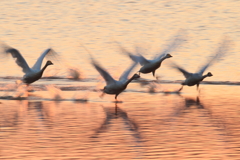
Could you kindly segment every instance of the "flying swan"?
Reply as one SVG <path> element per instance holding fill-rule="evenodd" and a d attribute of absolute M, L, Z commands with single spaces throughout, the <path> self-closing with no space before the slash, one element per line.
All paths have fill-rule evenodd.
<path fill-rule="evenodd" d="M 201 67 L 196 73 L 191 73 L 187 71 L 181 67 L 174 63 L 172 63 L 172 67 L 176 69 L 183 74 L 186 79 L 182 82 L 182 87 L 178 90 L 181 91 L 184 85 L 190 86 L 192 86 L 196 85 L 198 90 L 200 82 L 204 80 L 206 77 L 210 77 L 214 75 L 210 72 L 207 72 L 209 73 L 203 75 L 206 69 L 222 58 L 227 52 L 229 48 L 229 45 L 230 41 L 226 39 L 224 39 L 215 53 L 212 57 L 212 58 L 208 60 L 206 64 Z"/>
<path fill-rule="evenodd" d="M 16 62 L 18 66 L 22 68 L 22 70 L 25 74 L 22 79 L 22 80 L 27 86 L 32 83 L 38 80 L 42 77 L 42 75 L 45 70 L 49 65 L 53 65 L 53 64 L 49 59 L 46 63 L 42 69 L 41 68 L 42 62 L 45 56 L 48 55 L 53 54 L 57 54 L 50 48 L 45 50 L 40 56 L 35 63 L 31 69 L 29 66 L 22 55 L 21 54 L 17 49 L 10 47 L 5 47 L 5 53 L 13 55 L 11 56 L 16 59 L 15 62 Z"/>
<path fill-rule="evenodd" d="M 142 73 L 145 74 L 153 72 L 152 73 L 155 78 L 155 71 L 160 67 L 162 63 L 165 59 L 173 57 L 169 53 L 176 49 L 184 40 L 182 37 L 182 36 L 179 35 L 175 37 L 165 49 L 166 50 L 162 50 L 164 51 L 156 55 L 155 56 L 154 58 L 150 60 L 145 58 L 140 52 L 139 47 L 136 47 L 136 54 L 134 54 L 128 51 L 124 48 L 117 42 L 117 43 L 120 48 L 121 52 L 127 55 L 135 62 L 140 63 L 141 67 L 142 66 L 138 72 L 139 72 L 139 76 L 141 72 Z"/>
<path fill-rule="evenodd" d="M 106 85 L 103 90 L 101 97 L 106 93 L 107 94 L 114 94 L 116 102 L 118 102 L 117 98 L 120 93 L 124 91 L 127 87 L 128 84 L 134 79 L 136 79 L 140 77 L 138 74 L 134 74 L 131 78 L 128 79 L 128 76 L 130 73 L 134 68 L 137 64 L 138 63 L 134 63 L 120 76 L 119 80 L 117 80 L 113 79 L 111 75 L 103 68 L 101 67 L 99 63 L 97 63 L 92 57 L 92 64 L 95 68 L 100 74 L 104 79 L 106 81 Z"/>

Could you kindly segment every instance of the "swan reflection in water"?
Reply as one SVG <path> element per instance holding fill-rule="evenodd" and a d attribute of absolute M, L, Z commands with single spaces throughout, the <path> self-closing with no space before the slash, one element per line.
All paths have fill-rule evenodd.
<path fill-rule="evenodd" d="M 5 105 L 5 102 L 2 102 L 0 105 L 0 131 L 2 131 L 2 129 L 14 128 L 17 127 L 19 118 L 19 112 L 14 109 L 11 108 L 13 107 L 9 105 Z M 6 110 L 5 108 L 6 106 Z"/>
<path fill-rule="evenodd" d="M 40 123 L 42 127 L 45 127 L 52 128 L 54 119 L 53 119 L 55 115 L 55 111 L 54 111 L 53 107 L 44 105 L 42 101 L 37 101 L 39 102 L 29 102 L 29 110 L 34 110 L 37 118 L 36 120 Z"/>
<path fill-rule="evenodd" d="M 184 104 L 182 108 L 180 108 L 179 112 L 176 113 L 176 115 L 178 115 L 182 113 L 184 113 L 180 111 L 186 110 L 189 109 L 190 109 L 190 108 L 195 106 L 197 109 L 205 109 L 209 111 L 207 112 L 211 114 L 211 111 L 206 108 L 208 107 L 204 106 L 205 105 L 201 103 L 200 100 L 199 96 L 196 97 L 196 99 L 192 98 L 183 97 L 181 96 L 184 100 Z"/>
<path fill-rule="evenodd" d="M 98 138 L 98 135 L 104 132 L 108 132 L 107 131 L 111 124 L 115 119 L 122 118 L 122 119 L 124 122 L 124 129 L 127 130 L 131 131 L 133 138 L 134 136 L 137 140 L 141 139 L 141 137 L 139 131 L 139 127 L 137 123 L 131 118 L 128 116 L 127 112 L 122 109 L 119 106 L 118 108 L 118 103 L 115 103 L 115 107 L 113 110 L 113 107 L 109 107 L 107 108 L 102 106 L 105 114 L 105 119 L 100 126 L 96 130 L 95 128 L 95 133 L 90 137 L 93 138 Z"/>
<path fill-rule="evenodd" d="M 22 128 L 20 126 L 26 123 L 30 124 L 29 123 L 32 119 L 33 118 L 35 122 L 39 122 L 37 123 L 30 123 L 39 127 L 37 128 L 46 127 L 52 127 L 53 119 L 55 112 L 53 108 L 48 106 L 47 107 L 40 101 L 36 101 L 30 102 L 27 100 L 21 100 L 23 101 L 18 101 L 17 108 L 15 104 L 14 107 L 8 106 L 10 105 L 5 105 L 5 103 L 1 104 L 1 109 L 5 111 L 4 112 L 0 112 L 0 128 L 3 129 L 18 129 Z M 12 107 L 11 108 L 11 109 L 8 108 Z"/>
<path fill-rule="evenodd" d="M 201 102 L 199 96 L 195 97 L 197 98 L 188 97 L 184 97 L 179 94 L 178 96 L 181 97 L 184 101 L 183 100 L 183 105 L 180 105 L 176 111 L 173 115 L 176 116 L 180 116 L 187 113 L 187 111 L 190 112 L 192 111 L 189 109 L 194 109 L 194 107 L 197 109 L 205 109 L 203 110 L 207 111 L 208 116 L 212 117 L 212 115 L 213 115 L 211 110 Z"/>
<path fill-rule="evenodd" d="M 198 95 L 196 98 L 184 97 L 180 95 L 177 95 L 184 99 L 183 105 L 182 105 L 172 114 L 171 118 L 174 117 L 175 119 L 176 115 L 178 117 L 183 116 L 188 113 L 190 113 L 196 111 L 196 108 L 199 112 L 201 110 L 202 113 L 206 115 L 203 116 L 201 117 L 206 117 L 210 118 L 210 120 L 213 126 L 215 126 L 221 129 L 225 132 L 227 131 L 227 128 L 223 118 L 216 115 L 210 108 L 200 101 L 200 99 Z"/>

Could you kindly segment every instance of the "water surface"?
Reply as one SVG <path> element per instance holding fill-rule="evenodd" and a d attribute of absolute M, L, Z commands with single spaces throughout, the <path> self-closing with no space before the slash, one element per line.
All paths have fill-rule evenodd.
<path fill-rule="evenodd" d="M 182 2 L 174 0 L 156 1 L 98 1 L 94 0 L 86 1 L 71 0 L 67 1 L 14 0 L 10 1 L 0 0 L 0 30 L 1 40 L 9 45 L 18 49 L 26 59 L 30 67 L 46 48 L 52 47 L 61 57 L 61 61 L 53 61 L 54 65 L 49 67 L 44 74 L 44 78 L 31 85 L 29 96 L 25 95 L 25 86 L 17 87 L 16 82 L 24 75 L 12 58 L 1 58 L 0 83 L 0 159 L 126 159 L 239 159 L 240 155 L 239 122 L 240 109 L 239 104 L 239 49 L 240 44 L 239 9 L 240 5 L 238 1 L 199 1 L 191 0 Z M 173 57 L 163 62 L 162 66 L 156 73 L 160 78 L 160 84 L 143 85 L 138 82 L 131 83 L 125 92 L 118 96 L 123 103 L 113 103 L 114 95 L 107 95 L 101 100 L 99 90 L 104 86 L 97 71 L 90 65 L 88 52 L 81 45 L 86 46 L 97 60 L 116 78 L 130 65 L 131 59 L 121 54 L 118 47 L 114 41 L 118 42 L 130 51 L 134 51 L 136 45 L 144 48 L 146 57 L 150 58 L 164 49 L 175 34 L 181 29 L 186 31 L 186 40 L 181 46 L 171 53 Z M 170 93 L 179 89 L 184 76 L 169 67 L 170 61 L 175 62 L 192 72 L 196 71 L 215 52 L 224 36 L 228 37 L 233 42 L 227 56 L 206 70 L 212 72 L 214 76 L 207 78 L 200 86 L 199 92 L 193 87 L 185 87 L 180 94 Z M 75 80 L 69 79 L 69 68 L 79 68 L 82 80 Z M 151 74 L 146 75 L 141 76 L 149 82 L 155 79 Z M 149 93 L 150 88 L 155 85 L 155 93 Z M 139 65 L 133 72 L 137 72 Z"/>

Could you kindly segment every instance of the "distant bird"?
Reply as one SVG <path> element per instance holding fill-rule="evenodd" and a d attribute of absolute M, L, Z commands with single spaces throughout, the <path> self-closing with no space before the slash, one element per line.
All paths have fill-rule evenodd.
<path fill-rule="evenodd" d="M 118 101 L 117 98 L 118 95 L 126 89 L 128 84 L 134 79 L 140 78 L 141 77 L 137 74 L 135 74 L 129 79 L 128 80 L 128 76 L 130 73 L 134 68 L 137 64 L 138 63 L 133 63 L 120 77 L 118 81 L 112 78 L 112 76 L 104 69 L 92 58 L 92 64 L 98 72 L 99 72 L 106 82 L 106 86 L 104 87 L 103 92 L 101 96 L 102 97 L 105 93 L 110 94 L 115 94 L 115 100 Z"/>
<path fill-rule="evenodd" d="M 11 53 L 9 54 L 13 55 L 11 56 L 17 60 L 14 62 L 18 63 L 16 64 L 22 68 L 22 70 L 25 74 L 22 79 L 23 82 L 27 84 L 27 86 L 32 83 L 40 79 L 41 78 L 44 71 L 49 65 L 53 65 L 53 63 L 52 62 L 48 60 L 42 69 L 41 68 L 42 62 L 44 58 L 47 54 L 55 54 L 55 52 L 50 48 L 44 51 L 38 59 L 32 68 L 30 68 L 25 60 L 18 50 L 14 48 L 8 47 L 7 47 L 5 51 L 7 53 Z"/>
<path fill-rule="evenodd" d="M 159 54 L 156 55 L 153 59 L 149 60 L 144 57 L 139 51 L 139 49 L 140 48 L 136 47 L 136 54 L 131 53 L 124 48 L 118 43 L 117 43 L 119 46 L 121 51 L 125 54 L 129 56 L 134 62 L 138 62 L 142 66 L 138 72 L 139 72 L 139 76 L 141 72 L 142 73 L 145 74 L 153 72 L 152 73 L 155 78 L 155 71 L 160 67 L 162 63 L 165 59 L 173 57 L 169 54 L 171 52 L 178 47 L 182 43 L 184 39 L 183 40 L 182 36 L 176 36 L 167 47 L 164 51 Z"/>
<path fill-rule="evenodd" d="M 200 82 L 204 80 L 206 77 L 210 77 L 214 75 L 210 72 L 204 75 L 203 74 L 207 68 L 211 66 L 212 65 L 226 54 L 229 48 L 229 40 L 224 40 L 220 45 L 220 46 L 212 58 L 204 65 L 200 68 L 200 70 L 195 73 L 191 73 L 187 71 L 181 67 L 174 63 L 173 62 L 172 67 L 176 69 L 182 73 L 186 79 L 185 80 L 182 84 L 182 87 L 178 90 L 181 91 L 184 85 L 190 86 L 192 86 L 196 85 L 198 90 Z"/>

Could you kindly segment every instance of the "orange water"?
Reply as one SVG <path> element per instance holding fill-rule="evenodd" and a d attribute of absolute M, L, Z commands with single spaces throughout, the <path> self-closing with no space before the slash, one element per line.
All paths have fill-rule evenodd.
<path fill-rule="evenodd" d="M 104 83 L 98 83 L 99 73 L 89 64 L 89 55 L 82 46 L 86 46 L 97 60 L 116 78 L 132 63 L 127 56 L 121 55 L 118 46 L 113 41 L 117 41 L 129 50 L 133 52 L 136 45 L 145 48 L 147 58 L 153 57 L 157 52 L 161 52 L 171 38 L 181 29 L 186 31 L 186 42 L 179 48 L 170 54 L 174 57 L 165 61 L 160 69 L 155 73 L 163 80 L 183 80 L 183 76 L 168 66 L 170 60 L 184 67 L 190 72 L 196 71 L 217 48 L 223 36 L 227 35 L 233 42 L 227 56 L 207 70 L 212 72 L 214 76 L 206 78 L 206 81 L 222 81 L 239 82 L 239 53 L 240 48 L 239 27 L 240 15 L 239 11 L 240 3 L 236 1 L 156 1 L 92 1 L 80 1 L 74 0 L 60 1 L 0 0 L 0 7 L 0 40 L 20 51 L 30 66 L 46 48 L 51 47 L 61 55 L 62 60 L 47 68 L 44 76 L 52 75 L 64 78 L 68 76 L 67 67 L 78 67 L 85 80 L 81 81 L 75 81 L 67 79 L 42 79 L 32 85 L 34 92 L 30 92 L 28 100 L 10 100 L 5 98 L 16 94 L 15 79 L 4 79 L 7 75 L 20 78 L 23 74 L 12 58 L 1 59 L 0 78 L 0 144 L 0 159 L 101 159 L 106 160 L 111 159 L 239 159 L 240 155 L 239 122 L 239 101 L 240 89 L 238 85 L 215 85 L 205 84 L 201 85 L 199 94 L 194 87 L 185 87 L 180 95 L 159 93 L 163 91 L 173 91 L 179 88 L 180 84 L 160 84 L 156 89 L 157 93 L 148 93 L 148 86 L 141 86 L 137 83 L 131 83 L 125 92 L 119 95 L 119 99 L 124 103 L 113 104 L 114 95 L 106 95 L 103 99 L 99 98 L 100 92 L 95 92 L 96 88 L 104 87 Z M 47 91 L 46 85 L 51 85 L 62 90 L 51 88 Z M 151 74 L 141 76 L 148 79 L 154 79 Z M 75 100 L 88 99 L 87 104 Z"/>

